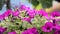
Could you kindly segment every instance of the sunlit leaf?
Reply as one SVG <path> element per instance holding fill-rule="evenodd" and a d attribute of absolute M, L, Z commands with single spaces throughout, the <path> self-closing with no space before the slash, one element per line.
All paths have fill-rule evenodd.
<path fill-rule="evenodd" d="M 36 5 L 36 10 L 40 10 L 42 7 L 42 5 L 40 3 L 37 7 Z"/>

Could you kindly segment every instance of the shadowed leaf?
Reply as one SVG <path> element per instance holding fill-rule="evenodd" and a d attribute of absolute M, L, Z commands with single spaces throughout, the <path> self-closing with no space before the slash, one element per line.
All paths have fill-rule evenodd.
<path fill-rule="evenodd" d="M 4 4 L 4 0 L 0 0 L 0 10 L 1 10 Z"/>

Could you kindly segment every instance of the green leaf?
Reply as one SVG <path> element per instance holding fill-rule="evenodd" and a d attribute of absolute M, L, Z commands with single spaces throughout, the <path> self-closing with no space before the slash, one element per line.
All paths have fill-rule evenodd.
<path fill-rule="evenodd" d="M 38 4 L 40 5 L 36 6 L 36 10 L 40 10 L 42 8 L 42 4 Z"/>
<path fill-rule="evenodd" d="M 38 28 L 44 25 L 46 21 L 46 18 L 43 17 L 35 16 L 33 20 L 32 21 L 33 26 L 37 27 Z"/>
<path fill-rule="evenodd" d="M 36 7 L 39 3 L 39 1 L 35 0 L 29 0 L 30 3 L 32 3 L 32 5 Z"/>
<path fill-rule="evenodd" d="M 21 30 L 23 30 L 22 24 L 19 28 L 19 30 L 23 31 Z"/>
<path fill-rule="evenodd" d="M 52 6 L 52 0 L 40 0 L 38 1 L 42 4 L 43 8 L 48 8 Z"/>
<path fill-rule="evenodd" d="M 0 0 L 0 10 L 1 10 L 4 4 L 4 0 Z"/>
<path fill-rule="evenodd" d="M 29 0 L 30 4 L 31 2 L 34 7 L 35 5 L 35 9 L 37 5 L 38 7 L 39 3 L 40 5 L 41 3 L 43 8 L 48 8 L 52 6 L 52 0 Z"/>

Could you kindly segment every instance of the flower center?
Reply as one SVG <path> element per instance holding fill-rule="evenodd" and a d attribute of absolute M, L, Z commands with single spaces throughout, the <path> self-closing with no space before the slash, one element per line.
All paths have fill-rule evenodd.
<path fill-rule="evenodd" d="M 55 20 L 53 20 L 54 25 L 55 24 Z"/>
<path fill-rule="evenodd" d="M 26 16 L 29 16 L 29 14 L 26 14 Z"/>
<path fill-rule="evenodd" d="M 49 30 L 51 28 L 49 27 L 46 29 Z"/>
<path fill-rule="evenodd" d="M 58 34 L 60 34 L 60 30 L 59 29 Z"/>

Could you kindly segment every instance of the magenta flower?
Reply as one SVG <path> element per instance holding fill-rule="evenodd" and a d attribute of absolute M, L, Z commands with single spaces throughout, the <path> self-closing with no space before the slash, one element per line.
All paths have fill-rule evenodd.
<path fill-rule="evenodd" d="M 60 16 L 60 12 L 56 11 L 55 11 L 51 13 L 50 12 L 51 16 L 55 17 Z"/>
<path fill-rule="evenodd" d="M 34 10 L 36 15 L 39 15 L 39 11 L 35 9 L 32 10 Z"/>
<path fill-rule="evenodd" d="M 38 11 L 38 15 L 39 14 L 43 16 L 47 19 L 50 20 L 51 19 L 48 15 L 48 13 L 44 10 L 42 9 Z"/>
<path fill-rule="evenodd" d="M 35 27 L 30 29 L 33 34 L 38 34 L 38 32 L 36 28 Z"/>
<path fill-rule="evenodd" d="M 31 23 L 31 19 L 33 18 L 29 18 L 25 17 L 21 19 L 24 21 L 28 21 L 27 22 Z"/>
<path fill-rule="evenodd" d="M 9 10 L 9 9 L 1 15 L 5 16 L 3 17 L 7 17 L 12 14 L 12 10 Z"/>
<path fill-rule="evenodd" d="M 18 10 L 14 12 L 11 14 L 14 16 L 19 16 L 19 11 Z"/>
<path fill-rule="evenodd" d="M 60 34 L 60 25 L 56 27 L 56 32 L 55 30 L 54 34 Z"/>
<path fill-rule="evenodd" d="M 45 25 L 41 27 L 42 31 L 47 32 L 51 32 L 53 28 L 53 23 L 49 22 L 45 22 L 47 23 Z"/>
<path fill-rule="evenodd" d="M 0 27 L 0 34 L 3 34 L 7 29 L 7 28 Z"/>
<path fill-rule="evenodd" d="M 57 25 L 56 28 L 58 30 L 60 30 L 60 25 Z"/>
<path fill-rule="evenodd" d="M 20 8 L 20 10 L 25 10 L 26 8 L 26 6 L 25 5 L 21 5 Z"/>
<path fill-rule="evenodd" d="M 56 34 L 60 34 L 60 30 L 57 30 L 53 33 Z"/>
<path fill-rule="evenodd" d="M 39 11 L 35 9 L 33 9 L 32 12 L 34 12 L 35 15 L 39 15 Z"/>
<path fill-rule="evenodd" d="M 4 20 L 5 17 L 2 15 L 0 15 L 0 20 Z"/>
<path fill-rule="evenodd" d="M 43 16 L 47 16 L 49 14 L 44 10 L 42 9 L 38 11 L 39 14 Z"/>
<path fill-rule="evenodd" d="M 53 16 L 46 16 L 48 20 L 52 20 L 55 19 Z"/>
<path fill-rule="evenodd" d="M 22 33 L 23 34 L 34 34 L 30 31 L 27 30 Z"/>
<path fill-rule="evenodd" d="M 53 24 L 53 31 L 56 31 L 57 30 L 59 25 L 57 24 Z"/>
<path fill-rule="evenodd" d="M 33 18 L 35 15 L 35 11 L 33 10 L 31 10 L 27 12 L 28 16 L 31 18 Z"/>
<path fill-rule="evenodd" d="M 36 28 L 31 28 L 27 30 L 26 29 L 23 33 L 22 31 L 22 34 L 38 34 L 38 32 Z"/>
<path fill-rule="evenodd" d="M 59 18 L 55 20 L 57 21 L 58 23 L 60 20 Z"/>
<path fill-rule="evenodd" d="M 56 20 L 55 18 L 53 21 L 53 29 L 54 31 L 58 29 L 59 25 L 57 21 Z"/>
<path fill-rule="evenodd" d="M 25 9 L 27 12 L 32 9 L 29 8 L 31 7 L 26 7 Z"/>
<path fill-rule="evenodd" d="M 9 34 L 18 34 L 14 31 L 10 32 L 7 33 Z"/>

